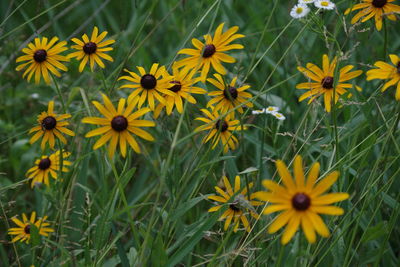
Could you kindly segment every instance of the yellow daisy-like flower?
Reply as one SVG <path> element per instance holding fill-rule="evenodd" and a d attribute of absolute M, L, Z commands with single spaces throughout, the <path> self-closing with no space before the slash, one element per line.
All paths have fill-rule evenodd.
<path fill-rule="evenodd" d="M 217 28 L 213 37 L 208 34 L 204 36 L 205 42 L 204 44 L 199 40 L 195 38 L 192 39 L 192 43 L 195 49 L 183 49 L 178 52 L 178 54 L 185 54 L 190 56 L 177 62 L 177 66 L 180 67 L 184 66 L 189 69 L 201 70 L 201 74 L 200 78 L 203 83 L 206 79 L 211 66 L 212 66 L 214 70 L 223 75 L 225 75 L 226 71 L 221 62 L 234 63 L 236 60 L 224 52 L 235 49 L 244 49 L 243 45 L 237 44 L 231 44 L 235 39 L 246 37 L 242 34 L 235 34 L 239 30 L 238 26 L 231 27 L 226 32 L 222 33 L 223 28 L 225 23 L 221 23 Z"/>
<path fill-rule="evenodd" d="M 249 102 L 245 103 L 247 100 L 253 96 L 249 93 L 244 91 L 251 87 L 248 85 L 244 85 L 240 87 L 235 87 L 235 85 L 238 77 L 234 77 L 230 83 L 231 84 L 226 84 L 221 75 L 217 74 L 213 74 L 216 79 L 210 78 L 206 80 L 219 89 L 218 91 L 209 92 L 208 95 L 215 97 L 208 102 L 207 107 L 210 107 L 217 103 L 218 103 L 215 107 L 215 111 L 221 111 L 221 113 L 225 113 L 233 109 L 237 106 L 240 106 L 236 109 L 241 113 L 243 113 L 243 108 L 239 105 L 242 103 L 250 108 L 253 107 L 253 103 Z"/>
<path fill-rule="evenodd" d="M 119 88 L 128 88 L 133 89 L 132 93 L 128 96 L 128 101 L 129 105 L 132 102 L 140 108 L 141 108 L 144 103 L 147 99 L 148 104 L 151 110 L 155 110 L 155 98 L 161 103 L 166 104 L 166 101 L 162 94 L 173 96 L 175 96 L 174 92 L 167 89 L 174 85 L 169 82 L 174 78 L 168 75 L 164 66 L 159 67 L 159 63 L 154 63 L 151 68 L 150 72 L 146 72 L 146 71 L 143 67 L 137 66 L 140 76 L 134 72 L 132 72 L 126 69 L 124 71 L 129 73 L 130 76 L 122 76 L 117 79 L 120 80 L 126 80 L 134 83 L 125 84 Z"/>
<path fill-rule="evenodd" d="M 48 108 L 47 112 L 43 112 L 39 115 L 37 120 L 39 125 L 34 127 L 30 129 L 29 134 L 36 132 L 30 139 L 30 143 L 32 144 L 37 141 L 41 137 L 43 137 L 41 143 L 41 148 L 43 151 L 47 142 L 49 143 L 51 149 L 53 149 L 55 145 L 55 138 L 57 138 L 66 145 L 67 141 L 62 133 L 66 134 L 70 136 L 75 136 L 74 132 L 66 128 L 69 124 L 69 122 L 64 120 L 69 118 L 72 116 L 69 114 L 65 114 L 57 115 L 54 111 L 54 101 L 50 101 L 48 104 Z"/>
<path fill-rule="evenodd" d="M 329 205 L 349 198 L 348 193 L 336 193 L 324 194 L 336 181 L 339 176 L 339 172 L 335 171 L 331 172 L 323 179 L 317 183 L 320 166 L 318 162 L 313 164 L 306 180 L 303 169 L 301 156 L 296 156 L 294 163 L 294 173 L 295 179 L 293 179 L 284 162 L 280 160 L 276 161 L 276 167 L 284 185 L 284 187 L 271 180 L 265 180 L 262 182 L 264 187 L 271 191 L 267 192 L 256 192 L 255 197 L 263 201 L 267 201 L 273 204 L 264 209 L 264 214 L 268 214 L 280 211 L 284 211 L 272 222 L 267 231 L 272 234 L 287 225 L 281 240 L 282 244 L 286 244 L 290 241 L 301 225 L 307 239 L 311 243 L 316 242 L 316 232 L 323 237 L 328 237 L 330 234 L 329 230 L 321 218 L 319 214 L 336 215 L 342 215 L 345 211 L 341 208 Z"/>
<path fill-rule="evenodd" d="M 70 156 L 70 152 L 65 152 L 64 151 L 61 156 L 60 151 L 57 151 L 49 156 L 43 156 L 35 161 L 35 166 L 31 168 L 27 171 L 26 176 L 28 179 L 32 179 L 31 184 L 32 189 L 37 183 L 45 183 L 45 185 L 49 186 L 49 173 L 52 178 L 57 179 L 58 177 L 57 173 L 60 169 L 61 162 L 59 157 L 62 156 L 63 161 L 62 162 L 63 167 L 62 168 L 62 172 L 67 172 L 70 170 L 65 166 L 69 166 L 73 163 L 64 159 Z"/>
<path fill-rule="evenodd" d="M 345 15 L 346 15 L 353 11 L 363 9 L 356 14 L 352 19 L 350 23 L 354 24 L 359 21 L 364 22 L 374 17 L 375 19 L 375 24 L 378 31 L 382 29 L 383 16 L 387 16 L 387 18 L 393 21 L 397 20 L 395 13 L 400 13 L 400 6 L 390 3 L 396 0 L 363 0 L 362 3 L 357 4 L 350 8 L 345 11 Z"/>
<path fill-rule="evenodd" d="M 383 92 L 389 87 L 397 85 L 395 96 L 396 100 L 400 101 L 400 59 L 397 55 L 391 54 L 389 56 L 391 61 L 393 65 L 387 63 L 382 61 L 377 61 L 374 65 L 378 69 L 372 69 L 366 72 L 367 77 L 367 81 L 373 80 L 375 79 L 379 79 L 383 80 L 390 79 L 389 81 L 385 83 L 381 90 Z"/>
<path fill-rule="evenodd" d="M 238 147 L 238 139 L 233 135 L 232 131 L 237 131 L 244 130 L 247 128 L 240 126 L 240 121 L 233 118 L 233 113 L 230 113 L 223 117 L 217 112 L 219 111 L 212 110 L 212 114 L 208 109 L 200 109 L 206 117 L 198 117 L 194 119 L 207 123 L 198 127 L 194 130 L 195 132 L 202 131 L 209 131 L 209 133 L 203 138 L 202 142 L 205 143 L 212 139 L 212 149 L 214 149 L 220 140 L 223 146 L 224 153 L 228 153 L 229 149 L 234 150 Z"/>
<path fill-rule="evenodd" d="M 308 78 L 315 82 L 311 82 L 301 83 L 296 86 L 297 89 L 310 90 L 299 97 L 300 102 L 307 98 L 311 97 L 307 104 L 309 104 L 316 98 L 323 94 L 324 96 L 325 111 L 330 112 L 331 110 L 332 99 L 335 98 L 335 105 L 341 94 L 342 95 L 347 92 L 346 88 L 351 88 L 354 86 L 349 83 L 343 83 L 361 75 L 362 71 L 361 70 L 351 71 L 354 67 L 353 65 L 348 65 L 340 69 L 336 78 L 334 74 L 337 62 L 336 56 L 333 61 L 330 63 L 328 56 L 324 53 L 322 60 L 322 69 L 311 63 L 306 64 L 306 68 L 299 66 L 298 70 L 304 74 Z M 362 90 L 360 86 L 355 86 L 358 91 Z M 335 97 L 334 94 L 334 89 L 335 91 Z"/>
<path fill-rule="evenodd" d="M 126 99 L 122 98 L 119 100 L 117 109 L 116 110 L 109 98 L 102 93 L 102 97 L 104 102 L 104 106 L 96 101 L 92 101 L 93 104 L 104 117 L 105 118 L 97 117 L 87 117 L 83 118 L 82 122 L 92 124 L 100 125 L 103 126 L 89 132 L 84 136 L 88 138 L 99 135 L 102 135 L 93 146 L 95 150 L 106 144 L 110 139 L 110 143 L 108 149 L 108 154 L 111 159 L 115 152 L 118 142 L 119 144 L 120 150 L 123 157 L 126 157 L 126 149 L 127 143 L 133 148 L 135 152 L 140 153 L 140 148 L 136 140 L 131 134 L 134 134 L 148 141 L 154 141 L 153 136 L 138 127 L 155 127 L 155 122 L 137 119 L 151 110 L 148 108 L 144 108 L 132 113 L 135 106 L 133 102 L 129 103 L 125 109 Z"/>
<path fill-rule="evenodd" d="M 70 47 L 78 51 L 69 54 L 67 58 L 75 58 L 81 61 L 79 68 L 79 72 L 82 72 L 86 64 L 89 63 L 90 65 L 91 71 L 93 71 L 96 62 L 101 68 L 105 68 L 102 58 L 109 61 L 113 62 L 113 58 L 105 53 L 114 49 L 111 47 L 106 47 L 116 42 L 112 39 L 104 41 L 103 40 L 106 36 L 108 32 L 104 31 L 99 36 L 98 32 L 98 28 L 94 26 L 90 40 L 87 34 L 82 35 L 82 40 L 77 38 L 73 38 L 70 40 L 77 44 Z"/>
<path fill-rule="evenodd" d="M 46 222 L 47 216 L 45 216 L 36 220 L 36 212 L 32 212 L 29 221 L 25 213 L 22 214 L 22 221 L 15 216 L 10 219 L 19 227 L 11 228 L 7 231 L 9 235 L 15 235 L 11 242 L 13 243 L 18 241 L 23 242 L 29 243 L 31 236 L 31 227 L 34 226 L 38 229 L 38 234 L 46 237 L 55 230 L 49 227 L 50 223 Z"/>
<path fill-rule="evenodd" d="M 224 229 L 226 232 L 233 219 L 234 230 L 232 231 L 237 232 L 239 225 L 239 218 L 242 223 L 246 231 L 250 233 L 250 226 L 249 222 L 247 218 L 247 214 L 249 214 L 258 220 L 259 216 L 253 207 L 263 205 L 263 203 L 259 201 L 254 200 L 255 196 L 255 193 L 249 195 L 247 192 L 247 185 L 241 191 L 241 183 L 239 175 L 235 177 L 235 182 L 233 190 L 227 177 L 223 175 L 223 182 L 226 190 L 224 190 L 217 186 L 215 186 L 215 190 L 220 195 L 211 195 L 206 198 L 216 201 L 222 204 L 214 206 L 207 211 L 210 212 L 214 212 L 220 210 L 225 204 L 229 204 L 229 208 L 223 213 L 219 219 L 220 221 L 225 220 Z M 253 183 L 249 183 L 249 188 L 253 188 Z"/>
<path fill-rule="evenodd" d="M 187 100 L 189 103 L 196 104 L 196 99 L 190 94 L 205 94 L 207 91 L 199 87 L 194 86 L 192 85 L 198 82 L 198 78 L 193 78 L 195 72 L 194 70 L 184 69 L 179 70 L 175 63 L 172 68 L 173 72 L 173 79 L 169 82 L 173 85 L 168 90 L 176 94 L 172 96 L 170 95 L 165 95 L 165 104 L 159 103 L 154 112 L 154 117 L 157 118 L 164 107 L 166 107 L 166 111 L 167 115 L 171 114 L 174 107 L 175 107 L 179 113 L 183 113 L 183 99 Z"/>
<path fill-rule="evenodd" d="M 64 71 L 68 70 L 66 66 L 59 61 L 69 61 L 67 57 L 61 55 L 59 54 L 67 50 L 66 41 L 62 41 L 56 44 L 59 39 L 60 38 L 54 37 L 48 43 L 48 38 L 43 37 L 41 38 L 35 38 L 33 43 L 29 43 L 27 47 L 23 48 L 22 50 L 26 55 L 18 57 L 16 60 L 17 63 L 26 61 L 28 61 L 16 67 L 16 70 L 19 71 L 23 69 L 28 66 L 28 67 L 23 74 L 23 78 L 27 77 L 28 82 L 30 81 L 33 75 L 35 75 L 35 82 L 37 85 L 40 81 L 41 77 L 42 77 L 48 85 L 50 82 L 50 78 L 49 71 L 58 77 L 62 76 L 61 75 L 57 68 Z"/>

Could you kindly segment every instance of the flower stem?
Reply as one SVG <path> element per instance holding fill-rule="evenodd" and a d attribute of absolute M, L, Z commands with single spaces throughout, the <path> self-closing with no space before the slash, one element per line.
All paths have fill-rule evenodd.
<path fill-rule="evenodd" d="M 67 114 L 67 110 L 62 96 L 61 91 L 55 78 L 51 73 L 51 76 L 53 80 L 55 85 L 56 91 L 60 99 L 62 106 L 64 115 L 66 112 Z"/>
<path fill-rule="evenodd" d="M 383 20 L 384 30 L 384 48 L 383 57 L 384 59 L 387 57 L 387 53 L 388 37 L 388 33 L 386 20 Z"/>

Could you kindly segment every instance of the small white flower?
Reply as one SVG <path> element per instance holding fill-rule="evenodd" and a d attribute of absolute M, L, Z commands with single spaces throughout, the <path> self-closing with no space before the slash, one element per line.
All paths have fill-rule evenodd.
<path fill-rule="evenodd" d="M 290 14 L 293 18 L 298 19 L 306 16 L 310 11 L 309 7 L 305 4 L 298 4 L 294 6 L 291 11 Z"/>
<path fill-rule="evenodd" d="M 265 111 L 264 107 L 263 109 L 259 110 L 253 110 L 252 113 L 254 115 L 263 114 Z"/>
<path fill-rule="evenodd" d="M 29 96 L 33 99 L 38 99 L 39 98 L 39 94 L 38 93 L 34 93 Z"/>
<path fill-rule="evenodd" d="M 314 3 L 314 5 L 318 8 L 324 9 L 331 10 L 335 8 L 335 4 L 328 0 L 316 0 Z"/>
<path fill-rule="evenodd" d="M 284 115 L 278 112 L 275 112 L 271 114 L 274 116 L 279 120 L 285 120 L 286 118 Z"/>
<path fill-rule="evenodd" d="M 299 0 L 299 4 L 310 4 L 315 2 L 315 0 Z"/>
<path fill-rule="evenodd" d="M 274 106 L 270 106 L 266 108 L 265 111 L 266 114 L 273 114 L 275 112 L 279 111 L 279 108 Z"/>

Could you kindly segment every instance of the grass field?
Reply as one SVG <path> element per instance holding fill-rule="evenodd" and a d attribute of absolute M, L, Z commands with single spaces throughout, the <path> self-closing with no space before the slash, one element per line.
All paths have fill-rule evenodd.
<path fill-rule="evenodd" d="M 381 92 L 388 77 L 367 81 L 367 70 L 376 69 L 375 62 L 382 61 L 392 64 L 390 55 L 400 56 L 400 22 L 388 19 L 400 19 L 399 12 L 384 15 L 382 29 L 378 32 L 373 18 L 361 23 L 350 24 L 357 12 L 343 13 L 361 1 L 336 1 L 334 10 L 319 9 L 310 4 L 311 12 L 302 19 L 293 19 L 289 14 L 296 1 L 186 0 L 149 1 L 121 0 L 1 0 L 0 8 L 0 266 L 335 266 L 400 266 L 400 123 L 400 104 L 396 98 L 396 84 Z M 140 132 L 134 136 L 140 147 L 141 154 L 128 145 L 125 158 L 119 146 L 111 158 L 109 144 L 93 149 L 100 136 L 84 137 L 100 126 L 87 124 L 84 117 L 104 117 L 91 101 L 104 103 L 103 92 L 116 108 L 121 97 L 127 99 L 134 89 L 119 87 L 133 82 L 117 79 L 126 74 L 125 69 L 138 73 L 137 65 L 149 70 L 153 63 L 160 63 L 171 75 L 173 63 L 188 56 L 177 53 L 183 48 L 193 48 L 191 40 L 196 38 L 203 42 L 206 34 L 213 36 L 220 23 L 225 23 L 224 31 L 239 25 L 238 34 L 246 35 L 231 42 L 244 47 L 223 52 L 235 59 L 236 63 L 222 63 L 227 72 L 223 79 L 228 83 L 237 75 L 237 87 L 248 84 L 251 97 L 213 120 L 210 130 L 194 131 L 206 123 L 195 118 L 206 117 L 200 109 L 212 110 L 207 104 L 214 96 L 206 94 L 218 90 L 210 81 L 198 81 L 199 72 L 193 72 L 198 87 L 208 93 L 191 94 L 198 103 L 184 102 L 181 114 L 176 107 L 169 116 L 163 109 L 157 119 L 150 110 L 139 120 L 147 120 L 145 129 L 155 140 Z M 114 61 L 103 60 L 104 69 L 96 61 L 93 72 L 88 65 L 80 72 L 80 61 L 74 58 L 62 63 L 69 69 L 59 76 L 51 74 L 47 84 L 43 79 L 36 85 L 34 76 L 29 82 L 23 75 L 25 70 L 15 70 L 22 62 L 15 62 L 36 37 L 58 37 L 69 50 L 59 52 L 64 56 L 74 52 L 72 39 L 91 34 L 95 26 L 109 33 L 104 40 L 115 40 L 112 51 L 105 52 Z M 322 80 L 319 86 L 337 93 L 342 67 L 352 65 L 363 72 L 345 83 L 352 84 L 327 113 L 323 95 L 308 103 L 309 98 L 299 102 L 299 97 L 307 91 L 296 89 L 297 85 L 311 81 L 297 68 L 312 63 L 321 68 L 324 53 L 331 60 L 339 58 L 331 73 L 333 81 Z M 331 204 L 344 210 L 341 216 L 338 208 L 321 216 L 330 232 L 329 237 L 321 237 L 320 224 L 304 215 L 319 201 L 299 185 L 299 166 L 303 166 L 306 177 L 312 177 L 316 161 L 320 163 L 319 180 L 340 173 L 339 178 L 319 191 L 342 194 L 341 202 Z M 295 219 L 285 228 L 273 231 L 275 219 L 282 209 L 271 212 L 271 204 L 282 203 L 268 198 L 263 181 L 272 180 L 282 185 L 274 196 L 284 199 L 282 187 L 293 188 L 279 166 L 283 161 L 294 174 L 299 191 L 289 201 L 303 223 L 287 244 L 281 244 Z M 41 149 L 41 140 L 32 143 L 30 129 L 36 126 L 38 132 L 46 132 L 52 126 L 37 116 L 48 110 L 49 101 L 54 101 L 54 113 L 71 115 L 67 129 L 74 131 L 74 137 L 64 133 L 65 145 L 58 137 L 52 149 L 50 142 Z M 59 160 L 58 179 L 49 178 L 49 186 L 39 181 L 35 184 L 26 172 L 34 166 L 43 170 L 48 156 L 59 149 L 71 153 L 68 158 L 54 155 L 50 165 Z M 240 191 L 231 192 L 217 212 L 207 211 L 218 204 L 216 186 L 229 193 L 229 188 L 221 177 L 226 176 L 233 188 L 237 174 L 241 180 Z M 211 130 L 218 136 L 229 131 L 239 140 L 236 149 L 218 143 L 213 149 L 214 137 L 204 144 L 204 139 Z M 251 113 L 269 106 L 277 107 L 286 119 L 280 120 L 273 115 Z M 228 210 L 244 215 L 250 223 L 248 229 L 237 215 L 226 229 L 225 224 Z M 130 125 L 125 117 L 119 121 L 112 119 L 110 128 L 116 134 Z M 16 224 L 15 219 L 23 220 L 22 214 L 30 216 L 34 212 L 45 220 Z M 29 242 L 12 241 L 15 236 L 9 228 L 19 227 Z M 238 122 L 232 129 L 221 123 L 226 115 Z M 35 62 L 51 58 L 48 50 L 43 59 L 35 52 Z M 394 77 L 400 77 L 400 62 L 394 69 Z M 296 196 L 301 193 L 307 200 L 300 203 Z M 207 77 L 212 78 L 216 70 L 211 67 Z M 41 231 L 50 228 L 48 236 Z M 400 1 L 396 0 L 390 4 L 400 5 Z M 141 110 L 137 104 L 132 112 Z M 146 100 L 141 109 L 150 105 Z"/>

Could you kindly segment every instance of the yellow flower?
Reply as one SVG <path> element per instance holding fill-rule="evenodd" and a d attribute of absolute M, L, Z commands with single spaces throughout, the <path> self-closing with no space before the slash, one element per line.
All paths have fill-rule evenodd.
<path fill-rule="evenodd" d="M 214 149 L 220 140 L 223 146 L 224 153 L 228 153 L 229 149 L 234 150 L 238 147 L 238 139 L 233 135 L 232 131 L 239 131 L 247 128 L 239 125 L 240 124 L 239 120 L 235 120 L 233 117 L 233 113 L 230 113 L 223 117 L 216 111 L 212 109 L 212 113 L 206 109 L 200 109 L 207 117 L 199 117 L 194 119 L 207 123 L 198 127 L 194 130 L 195 132 L 202 131 L 209 131 L 209 133 L 203 138 L 202 142 L 205 143 L 212 139 L 212 149 Z"/>
<path fill-rule="evenodd" d="M 382 61 L 377 61 L 374 65 L 378 69 L 372 69 L 366 72 L 367 77 L 367 81 L 375 79 L 379 79 L 384 80 L 389 79 L 389 81 L 385 83 L 381 90 L 383 93 L 389 86 L 395 86 L 397 82 L 397 87 L 395 95 L 396 100 L 400 101 L 400 59 L 397 55 L 391 54 L 389 56 L 391 61 L 393 65 L 387 63 Z"/>
<path fill-rule="evenodd" d="M 400 6 L 394 4 L 390 4 L 395 0 L 363 0 L 362 3 L 357 4 L 350 8 L 345 11 L 345 15 L 347 15 L 351 12 L 356 10 L 363 9 L 352 18 L 351 23 L 354 24 L 359 21 L 364 22 L 374 17 L 375 19 L 375 24 L 378 31 L 382 30 L 382 24 L 383 16 L 387 16 L 387 18 L 393 21 L 397 20 L 395 13 L 400 13 Z"/>
<path fill-rule="evenodd" d="M 223 75 L 227 72 L 220 62 L 233 63 L 237 60 L 232 57 L 224 53 L 227 51 L 235 49 L 243 49 L 244 47 L 239 44 L 229 44 L 234 40 L 245 37 L 244 35 L 235 33 L 239 30 L 238 26 L 231 27 L 226 32 L 222 33 L 224 23 L 221 23 L 217 28 L 213 37 L 208 34 L 204 36 L 205 40 L 205 44 L 195 38 L 192 39 L 192 43 L 195 49 L 183 49 L 178 52 L 178 54 L 185 54 L 190 56 L 177 62 L 177 67 L 183 67 L 197 70 L 201 70 L 201 74 L 200 78 L 203 83 L 206 79 L 211 65 L 214 70 Z"/>
<path fill-rule="evenodd" d="M 324 53 L 322 63 L 323 67 L 321 69 L 314 64 L 310 63 L 307 64 L 306 68 L 299 66 L 298 70 L 304 74 L 308 78 L 315 82 L 311 82 L 301 83 L 296 86 L 297 89 L 305 89 L 309 91 L 300 96 L 299 100 L 300 102 L 307 98 L 311 97 L 307 104 L 309 104 L 316 98 L 324 94 L 325 111 L 330 112 L 331 110 L 331 103 L 334 96 L 336 105 L 336 103 L 340 96 L 347 92 L 346 88 L 352 88 L 353 84 L 343 82 L 350 80 L 362 74 L 362 70 L 350 71 L 355 67 L 352 65 L 347 65 L 339 70 L 336 78 L 334 74 L 337 62 L 336 56 L 330 64 L 328 56 Z M 358 91 L 362 90 L 359 86 L 355 86 Z M 335 98 L 334 95 L 334 89 L 335 91 Z"/>
<path fill-rule="evenodd" d="M 189 103 L 196 104 L 196 99 L 190 95 L 193 94 L 205 94 L 207 90 L 201 89 L 203 88 L 193 86 L 198 80 L 198 78 L 193 78 L 195 71 L 189 71 L 189 69 L 183 69 L 179 70 L 175 63 L 172 68 L 173 70 L 173 78 L 170 82 L 172 86 L 167 90 L 174 92 L 174 95 L 168 95 L 164 96 L 165 100 L 165 104 L 159 103 L 154 112 L 154 117 L 157 118 L 164 107 L 166 107 L 166 111 L 167 115 L 171 114 L 174 107 L 175 107 L 179 113 L 183 113 L 183 100 L 186 99 Z"/>
<path fill-rule="evenodd" d="M 50 82 L 50 78 L 49 71 L 58 77 L 62 76 L 61 75 L 57 68 L 64 71 L 68 70 L 66 66 L 59 61 L 68 61 L 67 57 L 60 55 L 63 51 L 67 50 L 66 41 L 62 41 L 56 44 L 55 43 L 59 40 L 57 37 L 53 37 L 48 43 L 48 38 L 43 37 L 41 38 L 35 38 L 34 43 L 29 43 L 27 47 L 23 48 L 22 50 L 26 55 L 18 57 L 16 60 L 17 63 L 25 61 L 29 61 L 17 66 L 16 70 L 19 71 L 23 69 L 28 66 L 28 67 L 23 74 L 23 77 L 27 76 L 28 83 L 30 81 L 33 75 L 35 75 L 35 83 L 38 84 L 42 76 L 47 84 L 51 83 Z"/>
<path fill-rule="evenodd" d="M 241 113 L 243 113 L 243 109 L 241 105 L 243 102 L 249 108 L 253 107 L 253 103 L 249 102 L 245 103 L 247 100 L 253 96 L 249 93 L 244 91 L 251 87 L 248 85 L 244 85 L 240 87 L 235 87 L 235 85 L 238 77 L 234 77 L 229 85 L 225 83 L 221 75 L 217 74 L 213 74 L 216 79 L 210 78 L 206 80 L 219 89 L 219 90 L 208 93 L 209 96 L 216 96 L 208 102 L 207 107 L 210 107 L 217 103 L 218 103 L 215 107 L 215 111 L 219 111 L 222 113 L 226 113 L 230 110 L 234 109 L 237 106 L 241 106 L 236 109 Z"/>
<path fill-rule="evenodd" d="M 82 61 L 79 66 L 79 72 L 82 72 L 86 64 L 89 63 L 90 65 L 91 71 L 93 71 L 96 62 L 101 68 L 105 68 L 102 58 L 109 61 L 113 62 L 113 58 L 104 52 L 113 50 L 113 47 L 107 47 L 116 41 L 111 39 L 109 40 L 103 41 L 108 32 L 104 31 L 99 36 L 98 32 L 98 28 L 94 26 L 90 40 L 87 34 L 82 35 L 82 40 L 77 38 L 73 38 L 70 40 L 77 44 L 70 47 L 78 51 L 69 54 L 67 58 L 75 58 Z"/>
<path fill-rule="evenodd" d="M 45 185 L 49 186 L 49 173 L 52 178 L 57 179 L 58 176 L 57 173 L 60 169 L 61 162 L 60 161 L 60 151 L 57 151 L 49 156 L 43 156 L 35 161 L 35 166 L 31 168 L 27 171 L 26 176 L 28 179 L 32 179 L 31 184 L 32 189 L 37 183 L 45 183 Z M 62 168 L 62 172 L 67 172 L 70 170 L 65 166 L 69 166 L 73 163 L 64 159 L 70 156 L 70 152 L 63 152 L 62 157 L 63 161 L 62 162 L 63 167 Z"/>
<path fill-rule="evenodd" d="M 38 125 L 30 129 L 29 134 L 36 132 L 31 138 L 30 141 L 31 144 L 37 141 L 40 137 L 44 136 L 41 142 L 41 149 L 44 150 L 47 141 L 52 149 L 53 149 L 55 145 L 55 137 L 59 139 L 62 143 L 66 144 L 68 142 L 62 134 L 62 133 L 66 134 L 70 136 L 75 136 L 74 132 L 66 128 L 69 124 L 69 122 L 63 120 L 70 118 L 72 116 L 69 114 L 65 114 L 57 115 L 54 111 L 54 101 L 50 101 L 48 104 L 48 108 L 47 112 L 43 112 L 37 117 Z"/>
<path fill-rule="evenodd" d="M 138 71 L 139 69 L 140 76 L 134 72 L 132 72 L 126 69 L 124 71 L 129 73 L 131 76 L 122 76 L 117 79 L 120 80 L 126 80 L 134 83 L 125 84 L 119 88 L 129 88 L 133 89 L 132 93 L 128 96 L 128 101 L 129 105 L 132 102 L 140 108 L 141 108 L 144 103 L 147 99 L 150 109 L 153 110 L 155 109 L 155 98 L 161 103 L 166 104 L 166 101 L 162 94 L 173 96 L 175 96 L 175 93 L 167 89 L 173 86 L 169 83 L 174 78 L 168 75 L 166 71 L 164 66 L 159 67 L 159 63 L 154 63 L 151 68 L 150 72 L 146 72 L 146 71 L 143 67 L 137 66 Z"/>
<path fill-rule="evenodd" d="M 250 232 L 250 226 L 249 222 L 247 218 L 247 214 L 249 214 L 258 220 L 259 216 L 253 207 L 263 205 L 263 203 L 258 201 L 254 200 L 255 196 L 254 193 L 249 195 L 247 192 L 247 185 L 242 186 L 244 187 L 241 191 L 241 183 L 239 175 L 235 177 L 235 182 L 233 190 L 227 177 L 223 175 L 223 179 L 225 190 L 224 190 L 217 186 L 215 186 L 215 190 L 220 195 L 211 195 L 206 198 L 222 203 L 215 206 L 209 209 L 208 212 L 213 212 L 217 211 L 223 207 L 223 204 L 228 204 L 229 208 L 222 214 L 219 220 L 225 220 L 224 229 L 226 232 L 233 219 L 234 230 L 232 231 L 237 232 L 239 225 L 239 219 L 240 219 L 247 232 Z M 249 183 L 248 188 L 252 188 L 254 183 Z"/>
<path fill-rule="evenodd" d="M 123 157 L 126 157 L 126 149 L 127 143 L 133 148 L 135 152 L 140 153 L 140 148 L 135 138 L 131 135 L 132 133 L 148 141 L 154 141 L 153 136 L 138 127 L 151 127 L 155 126 L 155 122 L 137 119 L 151 110 L 148 108 L 144 108 L 132 113 L 135 105 L 132 101 L 125 109 L 126 99 L 122 98 L 119 101 L 117 109 L 116 110 L 109 98 L 106 95 L 102 94 L 104 106 L 96 101 L 92 101 L 93 104 L 104 117 L 105 118 L 97 117 L 87 117 L 83 118 L 82 122 L 92 124 L 100 125 L 103 126 L 89 132 L 84 136 L 88 138 L 99 135 L 103 136 L 94 144 L 93 149 L 98 149 L 110 140 L 110 143 L 108 149 L 108 154 L 111 159 L 115 152 L 118 142 L 119 144 L 120 150 Z"/>
<path fill-rule="evenodd" d="M 11 242 L 13 243 L 18 241 L 23 242 L 29 243 L 31 236 L 31 229 L 34 225 L 38 230 L 38 234 L 47 237 L 50 233 L 55 231 L 48 227 L 51 223 L 46 222 L 47 216 L 40 218 L 36 221 L 36 212 L 32 212 L 30 219 L 29 221 L 27 217 L 24 212 L 22 215 L 22 221 L 15 216 L 10 219 L 19 227 L 11 228 L 7 231 L 9 235 L 15 235 Z"/>
<path fill-rule="evenodd" d="M 290 241 L 301 225 L 307 239 L 311 244 L 316 241 L 316 232 L 323 237 L 328 237 L 330 234 L 329 230 L 321 218 L 319 214 L 336 215 L 342 215 L 344 212 L 342 208 L 330 205 L 336 202 L 343 201 L 350 196 L 346 193 L 336 193 L 324 194 L 336 181 L 339 176 L 339 172 L 335 171 L 331 172 L 323 179 L 320 182 L 316 183 L 318 177 L 320 166 L 318 162 L 313 164 L 306 180 L 303 169 L 301 156 L 296 156 L 294 163 L 294 173 L 295 179 L 294 181 L 284 162 L 279 160 L 275 163 L 279 174 L 283 182 L 283 187 L 272 180 L 264 180 L 262 185 L 270 191 L 268 192 L 259 192 L 255 193 L 255 197 L 263 201 L 267 201 L 273 204 L 264 209 L 264 214 L 268 214 L 280 211 L 284 211 L 278 215 L 269 227 L 268 232 L 272 234 L 287 225 L 281 240 L 282 244 L 286 244 Z"/>

